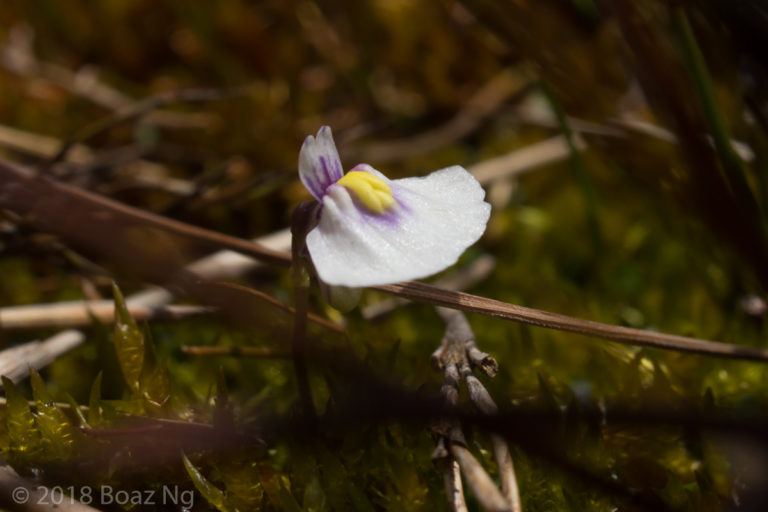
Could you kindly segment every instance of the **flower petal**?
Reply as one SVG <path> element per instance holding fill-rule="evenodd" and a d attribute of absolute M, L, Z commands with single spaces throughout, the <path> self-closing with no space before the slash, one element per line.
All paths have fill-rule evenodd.
<path fill-rule="evenodd" d="M 308 135 L 301 148 L 299 158 L 299 175 L 303 184 L 317 200 L 322 200 L 327 188 L 343 177 L 343 171 L 330 127 L 322 126 L 315 137 Z"/>
<path fill-rule="evenodd" d="M 390 185 L 398 206 L 382 214 L 372 213 L 357 202 L 345 187 L 338 185 L 328 188 L 322 202 L 319 224 L 308 234 L 306 242 L 319 277 L 328 284 L 358 287 L 378 285 L 425 277 L 438 272 L 453 264 L 468 246 L 477 241 L 484 231 L 490 214 L 490 205 L 484 201 L 484 191 L 472 175 L 460 166 L 454 166 L 432 173 L 426 177 L 389 180 L 370 166 L 358 166 L 354 169 L 372 173 Z"/>

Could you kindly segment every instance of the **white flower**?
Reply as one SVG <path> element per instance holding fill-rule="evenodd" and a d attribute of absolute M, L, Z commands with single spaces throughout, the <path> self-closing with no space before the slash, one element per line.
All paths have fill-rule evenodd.
<path fill-rule="evenodd" d="M 473 176 L 460 166 L 452 166 L 423 177 L 390 180 L 367 164 L 360 164 L 344 174 L 329 126 L 322 126 L 315 137 L 308 136 L 302 146 L 299 157 L 299 172 L 302 183 L 320 203 L 317 213 L 317 225 L 307 235 L 306 244 L 319 278 L 327 284 L 351 287 L 361 287 L 385 284 L 425 277 L 438 272 L 455 263 L 465 249 L 479 239 L 485 229 L 490 213 L 490 205 L 484 201 L 484 190 Z"/>

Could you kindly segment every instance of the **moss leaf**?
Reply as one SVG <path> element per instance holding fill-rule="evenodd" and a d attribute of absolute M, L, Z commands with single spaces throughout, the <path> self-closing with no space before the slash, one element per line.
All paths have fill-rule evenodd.
<path fill-rule="evenodd" d="M 71 453 L 73 444 L 74 430 L 65 414 L 56 406 L 40 374 L 35 369 L 30 369 L 30 378 L 33 396 L 37 410 L 35 418 L 38 429 L 46 446 L 47 454 L 56 459 L 66 459 Z"/>
<path fill-rule="evenodd" d="M 10 448 L 17 453 L 27 453 L 35 451 L 40 445 L 40 436 L 35 424 L 35 420 L 28 403 L 26 399 L 11 380 L 3 376 L 2 381 L 6 396 L 7 404 L 7 425 Z"/>
<path fill-rule="evenodd" d="M 182 455 L 184 465 L 187 472 L 197 489 L 209 503 L 221 512 L 229 512 L 234 510 L 227 504 L 224 492 L 213 485 L 189 460 L 186 455 Z"/>
<path fill-rule="evenodd" d="M 73 414 L 76 416 L 79 422 L 80 426 L 87 428 L 91 428 L 81 408 L 77 402 L 71 394 L 67 393 L 65 395 Z"/>
<path fill-rule="evenodd" d="M 138 393 L 139 391 L 145 353 L 144 337 L 130 313 L 126 305 L 123 297 L 117 285 L 113 283 L 113 289 L 115 304 L 114 342 L 119 364 L 125 381 L 131 390 Z"/>
<path fill-rule="evenodd" d="M 99 372 L 92 385 L 90 390 L 89 399 L 88 422 L 91 426 L 97 426 L 102 424 L 103 419 L 101 411 L 101 394 L 102 372 Z"/>

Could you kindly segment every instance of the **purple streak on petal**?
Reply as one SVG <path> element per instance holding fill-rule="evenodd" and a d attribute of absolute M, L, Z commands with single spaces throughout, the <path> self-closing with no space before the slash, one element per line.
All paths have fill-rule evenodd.
<path fill-rule="evenodd" d="M 325 156 L 319 156 L 320 167 L 321 165 L 324 181 L 322 182 L 326 184 L 326 188 L 331 184 L 336 183 L 334 182 L 338 180 L 333 180 L 333 179 L 329 170 L 326 158 Z M 317 171 L 315 175 L 318 175 Z"/>
<path fill-rule="evenodd" d="M 323 196 L 325 192 L 325 188 L 317 184 L 316 180 L 312 179 L 307 181 L 304 183 L 314 197 L 319 198 Z"/>
<path fill-rule="evenodd" d="M 299 173 L 302 182 L 317 200 L 321 200 L 326 193 L 327 188 L 337 182 L 343 176 L 343 172 L 332 136 L 330 128 L 324 125 L 318 132 L 316 137 L 308 136 L 302 146 L 299 157 Z"/>
<path fill-rule="evenodd" d="M 335 172 L 335 176 L 337 176 L 334 181 L 334 183 L 343 177 L 344 173 L 339 160 L 334 160 L 333 163 Z"/>

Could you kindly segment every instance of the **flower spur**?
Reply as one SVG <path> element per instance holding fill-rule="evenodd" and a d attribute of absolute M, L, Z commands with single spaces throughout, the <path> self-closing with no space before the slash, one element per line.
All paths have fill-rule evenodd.
<path fill-rule="evenodd" d="M 301 181 L 319 203 L 316 213 L 316 225 L 306 236 L 306 246 L 320 280 L 329 285 L 351 287 L 365 287 L 421 278 L 434 274 L 455 263 L 460 255 L 483 234 L 490 214 L 490 205 L 484 201 L 485 192 L 475 178 L 461 166 L 452 166 L 421 177 L 390 180 L 368 164 L 360 164 L 344 174 L 329 126 L 322 126 L 315 137 L 308 136 L 302 146 L 299 157 L 299 172 Z"/>

